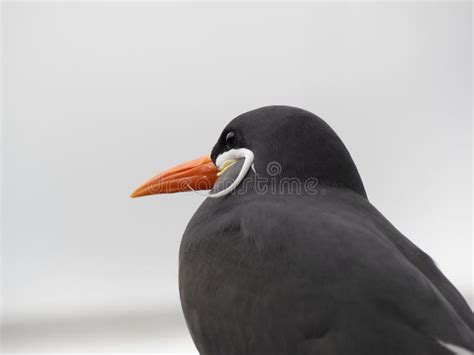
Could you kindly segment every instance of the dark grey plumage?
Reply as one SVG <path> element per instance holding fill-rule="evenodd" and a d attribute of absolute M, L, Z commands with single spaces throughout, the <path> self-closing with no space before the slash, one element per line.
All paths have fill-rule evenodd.
<path fill-rule="evenodd" d="M 181 303 L 190 332 L 201 355 L 262 354 L 283 354 L 424 355 L 451 354 L 439 341 L 474 350 L 473 315 L 465 300 L 434 264 L 430 258 L 393 227 L 369 202 L 355 165 L 340 139 L 321 119 L 303 110 L 282 106 L 272 106 L 249 112 L 237 118 L 227 126 L 212 153 L 213 160 L 226 149 L 224 139 L 226 132 L 235 130 L 237 138 L 234 146 L 250 148 L 254 153 L 256 173 L 268 177 L 265 167 L 268 162 L 278 161 L 283 169 L 277 179 L 295 177 L 302 180 L 312 177 L 319 178 L 317 193 L 257 193 L 252 184 L 247 184 L 245 193 L 236 193 L 217 199 L 206 199 L 188 224 L 181 243 L 179 269 Z M 251 181 L 257 178 L 251 169 L 246 177 Z"/>

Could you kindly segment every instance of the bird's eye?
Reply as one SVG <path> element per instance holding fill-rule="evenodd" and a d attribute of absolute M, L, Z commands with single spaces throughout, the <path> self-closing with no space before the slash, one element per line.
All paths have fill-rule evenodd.
<path fill-rule="evenodd" d="M 234 145 L 235 141 L 235 133 L 233 132 L 228 132 L 226 136 L 225 145 L 227 149 L 231 149 Z"/>

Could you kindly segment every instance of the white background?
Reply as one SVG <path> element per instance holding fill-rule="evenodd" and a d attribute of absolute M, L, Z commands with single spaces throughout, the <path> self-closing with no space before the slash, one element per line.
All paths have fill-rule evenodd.
<path fill-rule="evenodd" d="M 399 229 L 434 258 L 453 283 L 470 299 L 472 294 L 472 115 L 472 4 L 468 3 L 317 3 L 209 4 L 83 2 L 79 3 L 3 3 L 2 236 L 3 347 L 8 351 L 194 351 L 180 312 L 177 282 L 177 258 L 181 234 L 203 197 L 191 193 L 132 200 L 127 197 L 136 186 L 158 171 L 210 152 L 222 128 L 237 114 L 268 104 L 284 104 L 302 107 L 323 117 L 344 140 L 359 169 L 371 202 Z"/>

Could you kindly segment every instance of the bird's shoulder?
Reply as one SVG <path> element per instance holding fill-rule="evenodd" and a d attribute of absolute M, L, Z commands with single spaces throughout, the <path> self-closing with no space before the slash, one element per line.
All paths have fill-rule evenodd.
<path fill-rule="evenodd" d="M 381 229 L 376 211 L 366 199 L 352 192 L 326 189 L 324 194 L 316 195 L 269 195 L 257 196 L 234 207 L 237 211 L 238 220 L 233 222 L 239 225 L 242 236 L 264 244 L 279 245 L 285 245 L 289 248 L 297 248 L 300 243 L 304 243 L 305 249 L 332 247 L 340 249 L 342 240 L 346 246 L 353 245 L 354 249 L 360 243 L 381 243 L 381 249 L 393 248 L 386 235 L 386 231 Z M 347 251 L 353 254 L 358 250 L 352 249 Z"/>

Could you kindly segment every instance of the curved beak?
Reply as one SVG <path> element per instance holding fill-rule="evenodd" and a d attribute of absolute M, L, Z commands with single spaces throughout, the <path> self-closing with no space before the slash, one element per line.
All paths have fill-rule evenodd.
<path fill-rule="evenodd" d="M 159 174 L 148 180 L 136 189 L 131 195 L 132 198 L 140 197 L 149 195 L 180 192 L 196 190 L 207 190 L 212 189 L 217 178 L 218 169 L 209 156 L 204 156 L 194 160 L 178 165 Z"/>

